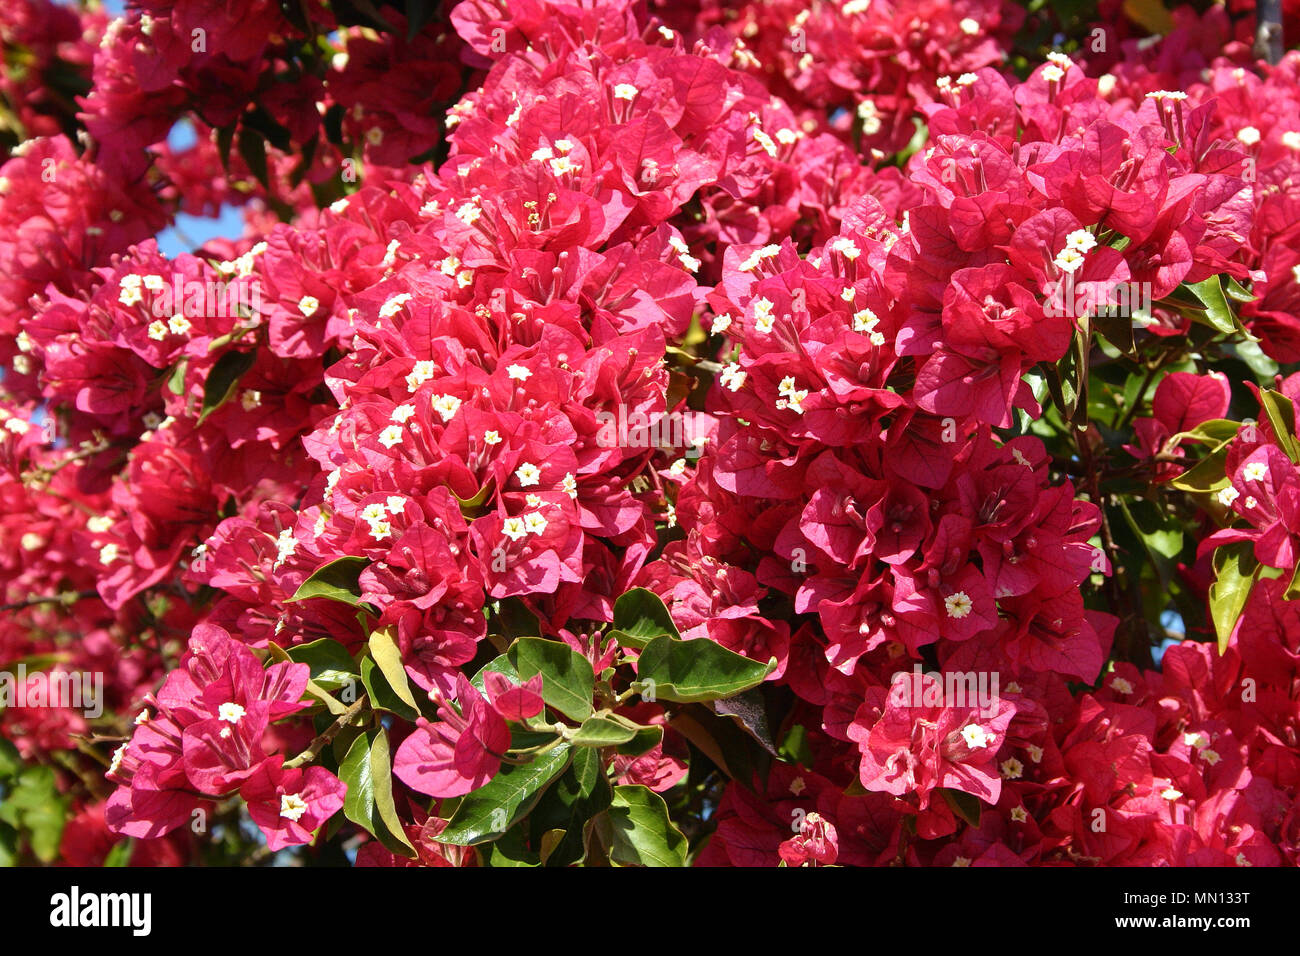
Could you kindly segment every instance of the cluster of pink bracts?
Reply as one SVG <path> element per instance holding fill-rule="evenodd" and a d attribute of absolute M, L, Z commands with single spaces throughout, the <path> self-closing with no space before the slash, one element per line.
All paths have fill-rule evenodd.
<path fill-rule="evenodd" d="M 0 84 L 33 135 L 0 169 L 0 598 L 66 595 L 0 617 L 0 662 L 61 650 L 61 668 L 105 672 L 109 712 L 140 717 L 111 764 L 112 796 L 80 805 L 64 836 L 66 858 L 94 862 L 119 834 L 159 839 L 215 800 L 239 794 L 273 850 L 303 843 L 343 805 L 343 784 L 321 766 L 283 767 L 316 733 L 299 713 L 308 667 L 262 663 L 253 650 L 331 638 L 354 650 L 368 637 L 346 603 L 289 599 L 317 569 L 348 555 L 370 561 L 357 585 L 395 641 L 410 681 L 440 701 L 440 720 L 396 727 L 395 777 L 417 794 L 456 797 L 491 779 L 515 721 L 541 710 L 537 686 L 471 688 L 465 674 L 486 636 L 485 606 L 512 598 L 601 671 L 615 651 L 592 637 L 629 587 L 657 592 L 683 634 L 777 666 L 767 679 L 794 693 L 807 762 L 779 761 L 757 787 L 729 785 L 699 863 L 1293 865 L 1300 859 L 1300 612 L 1282 596 L 1300 555 L 1300 474 L 1266 420 L 1230 442 L 1223 504 L 1241 523 L 1205 534 L 1205 546 L 1243 541 L 1282 576 L 1256 586 L 1226 652 L 1192 641 L 1168 649 L 1158 672 L 1110 661 L 1116 618 L 1085 607 L 1083 589 L 1110 561 L 1096 545 L 1100 508 L 1057 479 L 1042 441 L 1001 431 L 1042 409 L 1024 375 L 1070 348 L 1077 317 L 1049 301 L 1061 284 L 1142 285 L 1154 300 L 1216 275 L 1250 288 L 1241 318 L 1274 360 L 1300 360 L 1300 56 L 1254 65 L 1217 10 L 1155 43 L 1114 38 L 1105 57 L 1053 55 L 1021 83 L 1000 72 L 1020 11 L 999 1 L 721 4 L 466 0 L 413 37 L 389 7 L 394 33 L 338 25 L 315 2 L 295 24 L 270 1 L 141 0 L 126 18 L 50 16 L 40 0 L 2 0 L 3 18 L 39 56 L 81 63 L 92 74 L 81 144 L 40 120 L 39 69 Z M 1185 433 L 1227 413 L 1226 383 L 1184 371 L 1163 379 L 1130 449 L 1166 482 Z M 178 212 L 208 213 L 246 203 L 247 235 L 169 259 L 152 239 Z M 9 709 L 4 731 L 28 758 L 65 748 L 91 728 L 76 710 Z M 998 676 L 993 705 L 949 703 L 930 675 L 915 679 L 922 703 L 892 692 L 923 658 L 944 671 Z M 283 149 L 266 143 L 264 186 L 251 149 L 224 155 L 216 131 L 256 108 L 290 133 Z M 687 770 L 672 730 L 658 749 L 615 768 L 622 777 L 666 792 Z M 437 809 L 408 824 L 426 863 L 467 859 L 436 843 Z M 682 421 L 686 440 L 640 441 L 617 423 Z M 1154 306 L 1147 331 L 1186 336 L 1186 319 Z M 980 823 L 965 822 L 938 788 L 980 800 Z M 175 862 L 185 843 L 151 839 L 145 861 Z M 319 188 L 341 174 L 348 194 L 319 209 Z M 183 151 L 165 142 L 181 118 L 199 134 Z M 156 648 L 180 640 L 189 648 L 169 671 Z M 883 163 L 911 142 L 922 119 L 925 139 L 899 166 Z M 367 844 L 362 862 L 396 862 L 379 844 Z M 329 61 L 323 75 L 300 67 L 306 50 Z M 639 703 L 640 720 L 662 719 L 662 705 Z M 326 141 L 335 120 L 351 154 Z"/>

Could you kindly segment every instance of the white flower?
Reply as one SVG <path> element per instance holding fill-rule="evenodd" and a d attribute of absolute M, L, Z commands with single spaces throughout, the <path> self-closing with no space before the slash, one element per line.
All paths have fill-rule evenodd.
<path fill-rule="evenodd" d="M 155 319 L 148 327 L 148 335 L 150 339 L 157 341 L 162 341 L 168 336 L 168 326 L 160 319 Z"/>
<path fill-rule="evenodd" d="M 455 216 L 467 225 L 473 226 L 481 216 L 481 211 L 477 204 L 477 200 L 472 200 L 464 203 L 456 210 Z"/>
<path fill-rule="evenodd" d="M 533 534 L 543 534 L 547 526 L 547 521 L 543 515 L 539 512 L 530 512 L 524 516 L 524 525 L 528 533 Z"/>
<path fill-rule="evenodd" d="M 182 314 L 175 314 L 168 321 L 169 330 L 176 335 L 185 335 L 189 333 L 192 328 L 191 323 Z"/>
<path fill-rule="evenodd" d="M 764 297 L 757 300 L 754 304 L 754 316 L 756 331 L 765 334 L 770 333 L 773 329 L 775 320 L 772 311 L 775 303 Z"/>
<path fill-rule="evenodd" d="M 527 529 L 523 520 L 518 517 L 508 517 L 503 522 L 502 533 L 515 542 L 527 534 Z"/>
<path fill-rule="evenodd" d="M 262 402 L 262 396 L 260 390 L 246 389 L 241 392 L 240 399 L 240 404 L 244 411 L 250 412 L 261 406 Z"/>
<path fill-rule="evenodd" d="M 1225 507 L 1231 507 L 1234 502 L 1240 497 L 1240 493 L 1235 487 L 1229 486 L 1220 490 L 1216 496 L 1219 503 Z"/>
<path fill-rule="evenodd" d="M 853 314 L 853 329 L 856 332 L 867 333 L 874 331 L 879 321 L 878 316 L 869 308 L 865 308 Z"/>
<path fill-rule="evenodd" d="M 136 305 L 143 301 L 143 296 L 141 290 L 141 276 L 129 274 L 122 277 L 120 283 L 119 302 L 126 306 Z"/>
<path fill-rule="evenodd" d="M 305 295 L 299 300 L 298 305 L 299 310 L 302 315 L 309 318 L 320 308 L 320 302 L 315 296 Z"/>
<path fill-rule="evenodd" d="M 747 377 L 747 373 L 736 363 L 731 363 L 724 368 L 721 374 L 720 379 L 723 386 L 734 392 L 738 391 L 743 385 Z"/>
<path fill-rule="evenodd" d="M 1074 249 L 1082 253 L 1086 253 L 1097 246 L 1097 242 L 1093 234 L 1086 229 L 1080 229 L 1069 233 L 1066 238 L 1066 247 L 1070 249 Z"/>
<path fill-rule="evenodd" d="M 532 371 L 524 366 L 513 364 L 507 367 L 507 374 L 510 379 L 522 382 L 532 375 Z"/>
<path fill-rule="evenodd" d="M 444 394 L 434 396 L 431 403 L 433 410 L 438 413 L 444 423 L 450 421 L 455 415 L 462 403 L 460 399 L 454 396 Z"/>
<path fill-rule="evenodd" d="M 381 519 L 370 524 L 370 536 L 376 540 L 382 540 L 391 537 L 392 531 L 391 523 L 386 519 Z"/>
<path fill-rule="evenodd" d="M 378 502 L 372 502 L 363 509 L 361 513 L 362 520 L 372 524 L 378 521 L 385 520 L 388 515 L 388 509 L 382 504 Z"/>
<path fill-rule="evenodd" d="M 413 296 L 409 293 L 400 293 L 390 298 L 383 303 L 379 310 L 379 316 L 382 318 L 390 318 L 400 312 L 406 302 L 410 301 Z"/>
<path fill-rule="evenodd" d="M 1068 246 L 1056 255 L 1054 262 L 1059 268 L 1068 273 L 1074 273 L 1084 264 L 1084 257 L 1083 253 L 1072 247 Z"/>
<path fill-rule="evenodd" d="M 619 83 L 614 88 L 613 94 L 616 99 L 631 101 L 638 95 L 639 91 L 634 85 L 626 83 Z"/>
<path fill-rule="evenodd" d="M 409 392 L 415 392 L 425 382 L 433 378 L 436 373 L 436 367 L 434 362 L 429 360 L 418 360 L 411 372 L 406 377 L 406 382 Z"/>
<path fill-rule="evenodd" d="M 404 513 L 407 499 L 403 496 L 399 495 L 391 495 L 386 497 L 384 505 L 387 512 L 395 516 Z"/>
<path fill-rule="evenodd" d="M 973 608 L 973 600 L 963 591 L 958 591 L 944 598 L 945 609 L 948 616 L 954 619 L 961 619 L 969 615 Z"/>
<path fill-rule="evenodd" d="M 113 543 L 108 543 L 99 548 L 99 559 L 101 564 L 108 565 L 114 562 L 118 557 L 118 546 Z"/>
<path fill-rule="evenodd" d="M 281 797 L 280 816 L 296 822 L 304 815 L 308 808 L 307 804 L 298 794 L 283 794 Z"/>
<path fill-rule="evenodd" d="M 220 705 L 218 709 L 218 719 L 233 724 L 237 724 L 246 713 L 245 708 L 238 704 L 233 702 L 227 702 Z"/>
<path fill-rule="evenodd" d="M 1175 801 L 1184 796 L 1182 792 L 1172 787 L 1168 787 L 1161 791 L 1161 797 L 1170 801 Z"/>
<path fill-rule="evenodd" d="M 403 431 L 400 425 L 393 424 L 386 427 L 379 434 L 379 440 L 385 447 L 390 449 L 402 443 L 404 439 Z"/>
<path fill-rule="evenodd" d="M 144 287 L 154 292 L 161 291 L 165 286 L 165 281 L 161 276 L 154 274 L 144 275 L 142 279 Z"/>
<path fill-rule="evenodd" d="M 1043 79 L 1049 82 L 1058 82 L 1064 77 L 1064 71 L 1057 66 L 1053 65 L 1048 65 L 1042 70 L 1042 74 Z"/>
<path fill-rule="evenodd" d="M 278 535 L 276 541 L 277 551 L 276 566 L 295 553 L 297 547 L 297 543 L 293 529 L 285 528 Z"/>
<path fill-rule="evenodd" d="M 980 27 L 978 21 L 969 17 L 965 17 L 959 23 L 959 27 L 965 35 L 973 36 L 979 33 Z"/>
<path fill-rule="evenodd" d="M 403 404 L 396 407 L 391 414 L 391 421 L 398 423 L 405 423 L 416 414 L 415 406 L 410 404 Z"/>
<path fill-rule="evenodd" d="M 860 256 L 861 251 L 854 241 L 850 238 L 846 237 L 838 237 L 829 244 L 831 249 L 838 252 L 850 261 L 856 260 Z"/>
<path fill-rule="evenodd" d="M 93 533 L 104 533 L 110 530 L 114 523 L 112 518 L 107 515 L 96 515 L 91 517 L 87 521 L 87 528 Z"/>
<path fill-rule="evenodd" d="M 1236 137 L 1243 144 L 1249 146 L 1257 144 L 1261 138 L 1260 130 L 1252 126 L 1245 126 L 1237 132 Z"/>
<path fill-rule="evenodd" d="M 1018 779 L 1022 777 L 1024 768 L 1022 762 L 1012 756 L 1000 764 L 1000 772 L 1003 777 L 1007 779 Z"/>
<path fill-rule="evenodd" d="M 489 430 L 484 432 L 483 439 L 484 443 L 488 445 L 495 445 L 501 443 L 502 438 L 497 430 Z"/>
<path fill-rule="evenodd" d="M 983 749 L 988 747 L 994 739 L 994 735 L 988 733 L 981 727 L 975 724 L 969 724 L 961 729 L 960 733 L 969 748 L 976 749 Z"/>
<path fill-rule="evenodd" d="M 1249 462 L 1244 469 L 1243 474 L 1245 481 L 1261 481 L 1268 477 L 1268 468 L 1264 462 Z"/>
<path fill-rule="evenodd" d="M 1294 151 L 1300 151 L 1300 131 L 1292 131 L 1284 132 L 1280 140 L 1284 146 Z"/>
<path fill-rule="evenodd" d="M 521 487 L 530 487 L 538 484 L 540 477 L 540 469 L 537 465 L 527 462 L 523 462 L 515 471 L 515 475 Z"/>
<path fill-rule="evenodd" d="M 711 327 L 711 334 L 718 334 L 726 331 L 732 324 L 732 316 L 728 313 L 714 317 Z"/>
<path fill-rule="evenodd" d="M 1110 682 L 1109 686 L 1116 692 L 1123 695 L 1128 695 L 1132 694 L 1134 689 L 1132 684 L 1124 678 L 1118 677 L 1114 677 Z"/>

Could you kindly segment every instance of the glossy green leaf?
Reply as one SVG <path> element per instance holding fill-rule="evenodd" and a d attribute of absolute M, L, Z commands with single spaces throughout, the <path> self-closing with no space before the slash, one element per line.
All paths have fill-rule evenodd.
<path fill-rule="evenodd" d="M 982 808 L 981 802 L 977 797 L 964 791 L 947 788 L 937 788 L 948 805 L 958 817 L 974 828 L 979 828 Z"/>
<path fill-rule="evenodd" d="M 397 697 L 414 711 L 418 711 L 419 707 L 409 685 L 400 652 L 391 634 L 391 628 L 381 628 L 372 632 L 369 641 L 370 652 L 388 684 Z"/>
<path fill-rule="evenodd" d="M 121 840 L 112 847 L 106 856 L 103 866 L 107 868 L 120 868 L 129 866 L 134 848 L 134 840 L 128 837 Z"/>
<path fill-rule="evenodd" d="M 531 811 L 546 789 L 566 769 L 572 752 L 567 744 L 560 744 L 553 749 L 535 756 L 529 763 L 522 765 L 503 764 L 499 773 L 484 786 L 464 796 L 445 829 L 436 838 L 439 842 L 470 846 L 495 840 Z"/>
<path fill-rule="evenodd" d="M 534 836 L 533 845 L 541 848 L 548 835 L 561 834 L 542 854 L 546 866 L 566 866 L 582 862 L 587 852 L 587 834 L 594 817 L 608 808 L 612 799 L 612 790 L 604 772 L 603 762 L 598 752 L 587 749 L 574 750 L 571 764 L 547 791 L 529 816 L 529 825 Z"/>
<path fill-rule="evenodd" d="M 655 699 L 688 702 L 708 701 L 728 697 L 760 684 L 778 666 L 775 658 L 765 664 L 745 658 L 708 639 L 684 641 L 663 636 L 653 640 L 644 648 L 637 663 L 638 679 L 632 686 L 646 696 L 653 695 Z"/>
<path fill-rule="evenodd" d="M 405 701 L 396 693 L 379 667 L 370 657 L 362 660 L 361 679 L 373 708 L 394 713 L 408 720 L 414 721 L 420 715 L 418 710 Z"/>
<path fill-rule="evenodd" d="M 1219 547 L 1214 556 L 1216 579 L 1209 589 L 1209 600 L 1211 615 L 1217 636 L 1220 653 L 1226 650 L 1234 628 L 1243 611 L 1251 590 L 1259 575 L 1260 568 L 1253 555 L 1253 546 L 1249 541 Z"/>
<path fill-rule="evenodd" d="M 667 807 L 662 797 L 642 785 L 624 785 L 615 787 L 611 804 L 607 812 L 611 827 L 612 842 L 610 849 L 611 860 L 622 865 L 657 867 L 685 867 L 688 848 L 687 840 L 670 819 Z"/>
<path fill-rule="evenodd" d="M 1272 389 L 1261 390 L 1261 404 L 1271 427 L 1277 437 L 1279 445 L 1293 463 L 1300 463 L 1300 444 L 1296 438 L 1296 426 L 1295 409 L 1291 399 Z"/>
<path fill-rule="evenodd" d="M 398 821 L 392 793 L 391 763 L 386 732 L 381 728 L 363 733 L 356 738 L 340 766 L 339 778 L 347 787 L 343 810 L 346 818 L 366 829 L 392 851 L 414 857 L 414 851 Z"/>
<path fill-rule="evenodd" d="M 1225 296 L 1219 276 L 1215 275 L 1195 284 L 1185 284 L 1186 288 L 1193 294 L 1202 307 L 1200 310 L 1193 310 L 1189 312 L 1193 320 L 1208 325 L 1218 331 L 1230 335 L 1238 331 L 1238 323 Z"/>
<path fill-rule="evenodd" d="M 227 402 L 233 395 L 240 377 L 252 367 L 256 359 L 256 352 L 232 350 L 221 356 L 210 371 L 205 381 L 204 394 L 198 425 L 202 425 L 208 416 Z"/>
<path fill-rule="evenodd" d="M 617 720 L 608 715 L 596 714 L 584 721 L 570 737 L 570 742 L 574 747 L 595 748 L 625 744 L 633 740 L 637 735 L 639 727 L 628 722 Z"/>
<path fill-rule="evenodd" d="M 622 595 L 615 601 L 612 632 L 621 646 L 640 649 L 656 637 L 667 635 L 674 638 L 680 638 L 680 634 L 662 600 L 653 592 L 643 588 L 633 588 Z"/>
<path fill-rule="evenodd" d="M 318 598 L 339 601 L 356 607 L 361 605 L 360 573 L 370 564 L 365 557 L 346 556 L 337 559 L 319 568 L 300 584 L 292 597 L 288 598 L 289 602 Z"/>
<path fill-rule="evenodd" d="M 592 699 L 594 691 L 594 675 L 590 662 L 563 643 L 537 638 L 525 637 L 517 640 L 507 652 L 508 659 L 513 666 L 519 679 L 526 680 L 540 673 L 543 686 L 542 695 L 546 704 L 575 720 L 583 721 L 592 714 Z"/>
<path fill-rule="evenodd" d="M 293 662 L 308 664 L 312 681 L 324 689 L 333 692 L 355 680 L 358 675 L 358 666 L 343 645 L 329 638 L 324 638 L 316 641 L 288 648 L 287 655 Z"/>

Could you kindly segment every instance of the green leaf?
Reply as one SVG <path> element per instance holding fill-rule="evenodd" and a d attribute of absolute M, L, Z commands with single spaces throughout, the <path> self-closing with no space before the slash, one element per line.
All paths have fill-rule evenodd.
<path fill-rule="evenodd" d="M 945 801 L 957 816 L 974 828 L 979 828 L 982 807 L 979 798 L 966 792 L 949 788 L 937 788 Z"/>
<path fill-rule="evenodd" d="M 496 868 L 534 868 L 541 865 L 537 853 L 528 849 L 523 838 L 522 827 L 508 832 L 496 840 L 481 847 L 479 852 L 485 866 Z"/>
<path fill-rule="evenodd" d="M 1211 493 L 1231 483 L 1225 472 L 1228 447 L 1226 442 L 1221 444 L 1198 462 L 1192 468 L 1170 481 L 1170 485 L 1175 489 L 1195 493 Z"/>
<path fill-rule="evenodd" d="M 398 817 L 393 796 L 390 748 L 386 730 L 381 727 L 376 732 L 370 748 L 369 757 L 374 804 L 378 815 L 390 834 L 409 850 L 412 857 L 416 854 L 405 833 Z"/>
<path fill-rule="evenodd" d="M 596 748 L 626 744 L 636 737 L 640 727 L 629 722 L 615 719 L 610 715 L 596 714 L 584 721 L 570 738 L 570 742 L 574 747 Z"/>
<path fill-rule="evenodd" d="M 1209 326 L 1220 332 L 1231 335 L 1238 331 L 1239 325 L 1225 296 L 1219 276 L 1215 275 L 1195 284 L 1184 283 L 1185 288 L 1191 291 L 1202 306 L 1202 310 L 1192 310 L 1189 314 L 1193 320 Z"/>
<path fill-rule="evenodd" d="M 239 134 L 237 148 L 240 156 L 259 183 L 265 188 L 269 188 L 268 167 L 266 152 L 266 144 L 262 136 L 244 127 Z"/>
<path fill-rule="evenodd" d="M 184 384 L 186 375 L 187 359 L 181 359 L 172 370 L 168 376 L 166 385 L 169 391 L 176 395 L 181 395 L 184 391 Z"/>
<path fill-rule="evenodd" d="M 1298 565 L 1284 594 L 1284 600 L 1293 600 L 1300 599 L 1300 565 Z"/>
<path fill-rule="evenodd" d="M 1238 422 L 1225 419 L 1210 419 L 1187 431 L 1178 433 L 1170 439 L 1170 443 L 1179 443 L 1183 440 L 1190 439 L 1212 444 L 1217 447 L 1236 436 L 1241 426 Z"/>
<path fill-rule="evenodd" d="M 1226 277 L 1225 289 L 1228 297 L 1235 301 L 1244 303 L 1254 301 L 1258 298 L 1251 292 L 1246 290 L 1234 277 Z"/>
<path fill-rule="evenodd" d="M 1184 540 L 1182 522 L 1173 516 L 1166 513 L 1153 503 L 1137 498 L 1128 503 L 1122 496 L 1117 501 L 1127 523 L 1144 545 L 1166 591 L 1176 571 L 1178 559 L 1182 552 Z"/>
<path fill-rule="evenodd" d="M 602 759 L 596 751 L 580 748 L 574 752 L 572 763 L 546 792 L 529 817 L 529 826 L 534 837 L 532 844 L 539 847 L 547 834 L 563 833 L 544 856 L 544 864 L 550 866 L 566 866 L 582 862 L 587 852 L 587 835 L 593 818 L 611 806 L 612 790 L 604 772 Z"/>
<path fill-rule="evenodd" d="M 349 749 L 339 768 L 339 778 L 347 787 L 343 809 L 346 818 L 374 834 L 375 801 L 373 776 L 370 760 L 370 752 L 373 736 L 372 732 L 359 735 Z"/>
<path fill-rule="evenodd" d="M 10 777 L 20 771 L 23 765 L 19 752 L 14 744 L 4 737 L 0 737 L 0 780 Z"/>
<path fill-rule="evenodd" d="M 376 708 L 394 713 L 408 720 L 414 721 L 419 715 L 419 711 L 403 700 L 394 690 L 374 660 L 367 657 L 361 663 L 361 679 L 371 703 Z"/>
<path fill-rule="evenodd" d="M 524 766 L 505 764 L 494 778 L 482 787 L 464 796 L 445 829 L 435 837 L 439 842 L 470 846 L 491 841 L 503 834 L 530 811 L 540 798 L 548 785 L 567 768 L 572 750 L 564 743 L 551 750 L 540 754 Z"/>
<path fill-rule="evenodd" d="M 592 714 L 592 699 L 594 691 L 594 675 L 590 662 L 563 643 L 532 637 L 518 638 L 508 651 L 507 655 L 519 678 L 525 681 L 537 674 L 542 674 L 542 695 L 546 704 L 575 720 L 583 721 Z"/>
<path fill-rule="evenodd" d="M 309 666 L 311 680 L 324 689 L 332 692 L 356 680 L 358 669 L 356 663 L 343 645 L 329 638 L 319 640 L 286 649 L 288 658 L 297 663 L 304 663 Z"/>
<path fill-rule="evenodd" d="M 680 634 L 662 600 L 653 592 L 643 588 L 633 588 L 622 595 L 615 601 L 612 633 L 618 640 L 621 646 L 640 649 L 656 637 L 667 635 L 674 638 L 680 638 Z"/>
<path fill-rule="evenodd" d="M 1282 449 L 1288 456 L 1293 464 L 1300 463 L 1300 445 L 1296 438 L 1296 426 L 1295 409 L 1291 399 L 1274 390 L 1266 389 L 1261 391 L 1261 405 Z"/>
<path fill-rule="evenodd" d="M 255 363 L 256 355 L 254 351 L 242 351 L 232 350 L 223 354 L 210 371 L 205 381 L 204 394 L 201 411 L 197 424 L 201 426 L 209 415 L 227 402 L 232 396 L 240 379 Z"/>
<path fill-rule="evenodd" d="M 369 641 L 370 652 L 388 684 L 397 697 L 414 711 L 418 711 L 419 707 L 409 685 L 401 657 L 400 651 L 391 635 L 391 628 L 387 627 L 372 632 Z"/>
<path fill-rule="evenodd" d="M 627 756 L 639 756 L 649 751 L 663 740 L 663 727 L 659 725 L 647 725 L 638 730 L 630 741 L 616 747 L 616 753 Z"/>
<path fill-rule="evenodd" d="M 107 868 L 117 868 L 129 866 L 134 847 L 134 840 L 128 837 L 121 840 L 112 847 L 106 856 L 103 866 Z"/>
<path fill-rule="evenodd" d="M 327 690 L 313 680 L 309 679 L 306 688 L 307 694 L 315 698 L 327 707 L 327 711 L 336 716 L 341 715 L 347 711 L 348 706 L 338 700 Z M 273 660 L 277 662 L 288 662 L 292 660 L 284 649 L 272 641 L 268 646 L 268 651 Z"/>
<path fill-rule="evenodd" d="M 607 812 L 612 831 L 611 860 L 620 864 L 654 867 L 685 867 L 688 845 L 685 836 L 678 830 L 669 817 L 667 805 L 659 795 L 641 785 L 615 786 L 611 805 Z"/>
<path fill-rule="evenodd" d="M 343 809 L 346 818 L 366 829 L 392 851 L 410 857 L 416 855 L 398 821 L 392 794 L 391 769 L 388 740 L 385 732 L 381 729 L 364 732 L 356 738 L 340 766 L 339 779 L 348 786 Z"/>
<path fill-rule="evenodd" d="M 1243 611 L 1252 588 L 1260 573 L 1260 567 L 1254 557 L 1252 542 L 1240 542 L 1219 548 L 1214 554 L 1214 565 L 1217 576 L 1209 591 L 1209 601 L 1212 618 L 1217 636 L 1220 654 L 1226 650 L 1234 628 Z"/>
<path fill-rule="evenodd" d="M 706 638 L 685 641 L 662 636 L 650 642 L 642 652 L 637 663 L 638 680 L 631 685 L 641 693 L 653 692 L 655 699 L 689 702 L 709 701 L 732 696 L 760 684 L 778 665 L 774 657 L 766 665 L 739 655 Z"/>
<path fill-rule="evenodd" d="M 59 793 L 54 769 L 43 766 L 26 767 L 15 779 L 13 788 L 0 810 L 0 818 L 26 835 L 32 851 L 42 863 L 52 863 L 57 857 L 66 817 L 68 798 Z"/>
<path fill-rule="evenodd" d="M 362 557 L 347 556 L 337 559 L 319 568 L 300 584 L 292 597 L 288 598 L 288 603 L 316 598 L 339 601 L 355 607 L 361 606 L 360 574 L 370 564 L 369 559 Z"/>

